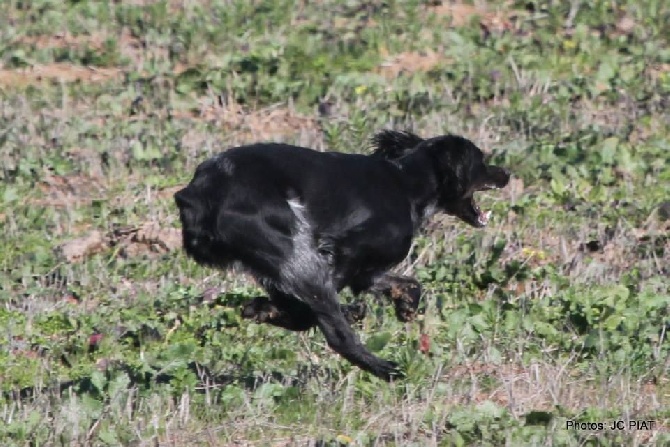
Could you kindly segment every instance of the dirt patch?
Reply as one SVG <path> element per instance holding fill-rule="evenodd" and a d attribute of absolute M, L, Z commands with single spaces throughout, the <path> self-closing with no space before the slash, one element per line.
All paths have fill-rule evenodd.
<path fill-rule="evenodd" d="M 490 31 L 501 32 L 510 30 L 514 28 L 514 23 L 517 18 L 527 14 L 525 11 L 517 10 L 507 7 L 492 8 L 487 5 L 472 5 L 461 3 L 451 4 L 453 3 L 442 2 L 441 4 L 428 7 L 428 11 L 434 13 L 439 16 L 445 16 L 450 18 L 452 27 L 462 27 L 471 25 L 476 16 L 480 25 Z"/>
<path fill-rule="evenodd" d="M 515 29 L 518 18 L 528 14 L 524 11 L 508 8 L 494 9 L 485 5 L 473 5 L 458 3 L 454 4 L 444 2 L 440 4 L 426 7 L 428 12 L 440 16 L 448 17 L 452 27 L 466 27 L 478 22 L 483 33 L 501 33 Z M 378 72 L 388 78 L 394 78 L 404 73 L 425 72 L 437 66 L 439 62 L 444 62 L 436 52 L 428 50 L 421 52 L 406 52 L 394 55 L 382 55 L 385 60 L 379 67 Z"/>
<path fill-rule="evenodd" d="M 146 50 L 143 41 L 133 36 L 130 30 L 124 27 L 118 34 L 112 34 L 105 31 L 101 31 L 89 34 L 74 34 L 67 32 L 48 35 L 21 36 L 14 41 L 14 44 L 42 49 L 57 49 L 82 50 L 86 49 L 93 50 L 100 52 L 105 51 L 108 44 L 112 43 L 121 56 L 127 58 L 136 64 L 142 61 L 144 58 Z M 160 53 L 167 58 L 167 50 Z M 153 50 L 157 46 L 152 46 Z"/>
<path fill-rule="evenodd" d="M 150 60 L 168 60 L 168 50 L 160 45 L 147 45 L 141 40 L 133 36 L 128 28 L 123 28 L 119 34 L 115 35 L 102 31 L 90 34 L 74 35 L 70 33 L 60 33 L 49 35 L 23 36 L 16 39 L 13 43 L 21 46 L 42 49 L 50 49 L 82 51 L 86 49 L 101 53 L 110 50 L 106 47 L 110 44 L 113 51 L 118 51 L 118 56 L 125 62 L 129 61 L 136 71 L 142 71 L 145 61 Z M 119 66 L 108 66 L 104 67 L 84 66 L 63 62 L 40 65 L 34 65 L 28 68 L 0 70 L 0 86 L 24 86 L 53 81 L 93 83 L 122 78 L 125 70 Z"/>
<path fill-rule="evenodd" d="M 104 234 L 97 230 L 92 231 L 86 235 L 66 242 L 56 247 L 56 253 L 65 261 L 71 263 L 81 262 L 88 257 L 106 250 L 113 249 L 115 254 L 124 258 L 129 258 L 141 256 L 149 257 L 164 254 L 181 248 L 182 243 L 181 231 L 177 228 L 164 228 L 155 222 L 148 222 L 136 227 L 119 228 Z"/>
<path fill-rule="evenodd" d="M 78 66 L 70 64 L 60 63 L 43 65 L 36 65 L 29 68 L 21 69 L 4 69 L 0 70 L 0 87 L 23 87 L 48 82 L 59 82 L 68 83 L 75 82 L 98 83 L 121 77 L 123 72 L 120 68 L 101 68 Z"/>
<path fill-rule="evenodd" d="M 105 189 L 104 185 L 97 178 L 83 174 L 73 175 L 66 176 L 56 175 L 45 176 L 44 180 L 40 181 L 37 186 L 39 190 L 43 193 L 44 197 L 33 201 L 32 203 L 37 206 L 47 206 L 60 208 L 77 205 L 89 201 L 102 193 Z"/>
<path fill-rule="evenodd" d="M 294 134 L 301 130 L 308 129 L 314 130 L 319 127 L 315 119 L 298 114 L 295 110 L 283 107 L 275 107 L 277 108 L 264 109 L 248 114 L 238 114 L 236 119 L 230 120 L 228 124 L 247 133 L 260 139 L 270 139 L 276 136 L 286 136 Z"/>
<path fill-rule="evenodd" d="M 198 110 L 178 111 L 173 114 L 177 118 L 188 118 L 208 121 L 214 123 L 220 128 L 228 132 L 230 140 L 245 141 L 249 140 L 258 141 L 264 141 L 287 137 L 306 131 L 319 131 L 320 128 L 318 122 L 315 118 L 302 115 L 291 107 L 278 105 L 256 110 L 248 110 L 232 101 L 228 104 L 213 104 L 211 100 L 205 98 Z"/>
<path fill-rule="evenodd" d="M 384 57 L 385 61 L 378 68 L 378 72 L 387 78 L 395 78 L 402 74 L 420 72 L 426 72 L 437 66 L 441 59 L 439 55 L 431 50 L 423 52 L 406 52 Z"/>
<path fill-rule="evenodd" d="M 12 43 L 43 49 L 74 49 L 87 47 L 91 49 L 98 50 L 102 49 L 109 36 L 105 33 L 98 33 L 82 35 L 75 35 L 68 32 L 64 33 L 59 33 L 51 35 L 41 35 L 21 36 Z"/>
<path fill-rule="evenodd" d="M 85 236 L 71 240 L 57 247 L 57 253 L 68 262 L 73 263 L 79 262 L 87 257 L 100 252 L 107 248 L 105 238 L 101 232 L 97 231 L 93 231 Z"/>

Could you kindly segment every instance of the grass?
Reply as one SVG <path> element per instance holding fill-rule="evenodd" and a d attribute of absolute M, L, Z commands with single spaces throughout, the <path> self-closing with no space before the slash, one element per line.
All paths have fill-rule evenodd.
<path fill-rule="evenodd" d="M 10 446 L 131 445 L 189 446 L 666 445 L 670 442 L 670 351 L 668 341 L 670 298 L 670 54 L 667 30 L 670 7 L 659 0 L 574 2 L 530 1 L 423 2 L 416 0 L 377 2 L 220 1 L 39 2 L 5 1 L 0 7 L 0 371 L 0 444 Z M 389 308 L 370 301 L 370 312 L 358 333 L 378 354 L 404 364 L 408 380 L 390 386 L 355 369 L 328 350 L 320 333 L 297 334 L 240 321 L 239 304 L 260 292 L 246 276 L 200 268 L 183 256 L 173 238 L 179 223 L 171 195 L 205 157 L 231 146 L 266 139 L 348 152 L 367 152 L 367 138 L 383 127 L 410 128 L 425 136 L 451 132 L 468 136 L 516 175 L 508 189 L 480 198 L 494 217 L 487 230 L 470 229 L 448 217 L 436 217 L 399 270 L 413 273 L 424 283 L 426 312 L 418 323 L 399 324 Z M 565 422 L 626 422 L 626 430 L 567 430 Z M 653 430 L 629 430 L 629 420 L 654 420 Z"/>

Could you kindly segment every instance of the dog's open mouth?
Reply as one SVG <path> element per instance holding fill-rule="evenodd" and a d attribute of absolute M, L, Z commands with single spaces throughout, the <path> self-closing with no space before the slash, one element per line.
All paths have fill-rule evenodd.
<path fill-rule="evenodd" d="M 474 192 L 481 191 L 496 190 L 506 186 L 510 176 L 504 171 L 502 171 L 504 177 L 497 181 L 488 182 L 481 186 L 474 189 L 466 199 L 469 208 L 466 212 L 469 218 L 463 219 L 467 222 L 476 227 L 485 227 L 489 222 L 492 212 L 490 211 L 482 211 L 475 201 L 474 196 Z"/>
<path fill-rule="evenodd" d="M 487 225 L 491 216 L 492 212 L 490 211 L 482 211 L 476 203 L 473 196 L 470 199 L 470 205 L 472 208 L 472 210 L 476 216 L 476 222 L 477 226 L 483 227 Z"/>
<path fill-rule="evenodd" d="M 446 212 L 458 217 L 466 223 L 476 228 L 481 228 L 488 225 L 492 215 L 492 211 L 483 211 L 478 205 L 475 199 L 475 195 L 480 192 L 504 188 L 508 184 L 510 175 L 507 171 L 501 168 L 493 167 L 486 167 L 486 177 L 478 180 L 472 183 L 459 200 L 444 207 Z"/>

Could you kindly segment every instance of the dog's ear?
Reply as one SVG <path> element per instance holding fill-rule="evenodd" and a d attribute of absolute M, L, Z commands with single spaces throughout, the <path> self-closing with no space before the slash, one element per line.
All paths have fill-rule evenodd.
<path fill-rule="evenodd" d="M 426 140 L 408 131 L 383 130 L 372 137 L 372 144 L 375 149 L 373 155 L 382 157 L 389 160 L 395 160 L 401 158 L 414 150 L 414 148 Z"/>

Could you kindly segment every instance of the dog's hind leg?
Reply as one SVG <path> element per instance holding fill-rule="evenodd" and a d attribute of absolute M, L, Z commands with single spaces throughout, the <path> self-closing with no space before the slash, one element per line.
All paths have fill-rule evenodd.
<path fill-rule="evenodd" d="M 307 330 L 316 325 L 320 328 L 326 338 L 328 345 L 336 352 L 355 365 L 385 380 L 402 375 L 394 363 L 376 357 L 364 347 L 350 325 L 352 319 L 359 319 L 364 316 L 364 312 L 359 305 L 343 306 L 339 304 L 336 292 L 318 287 L 305 286 L 299 288 L 305 292 L 299 294 L 309 298 L 308 303 L 286 294 L 273 294 L 272 299 L 265 297 L 256 297 L 244 307 L 242 313 L 244 318 L 253 319 L 260 323 L 266 323 L 295 331 L 302 331 Z"/>
<path fill-rule="evenodd" d="M 372 293 L 377 296 L 381 295 L 391 300 L 394 304 L 396 316 L 399 321 L 406 322 L 411 321 L 416 317 L 421 295 L 421 286 L 419 282 L 412 278 L 398 275 L 386 274 L 378 278 L 369 290 Z"/>
<path fill-rule="evenodd" d="M 293 234 L 293 252 L 281 267 L 279 284 L 283 291 L 298 298 L 310 307 L 316 319 L 316 324 L 323 333 L 329 346 L 340 355 L 355 365 L 385 380 L 401 375 L 396 365 L 373 355 L 361 342 L 342 311 L 332 274 L 332 267 L 327 256 L 319 252 L 314 243 L 318 238 L 313 233 L 308 214 L 302 204 L 296 198 L 288 201 L 295 217 L 295 230 Z"/>
<path fill-rule="evenodd" d="M 304 294 L 305 297 L 309 297 L 308 303 L 316 316 L 318 326 L 323 333 L 329 346 L 335 351 L 353 364 L 387 381 L 393 378 L 402 376 L 396 364 L 373 355 L 362 343 L 351 327 L 345 316 L 341 311 L 336 292 L 334 288 L 314 287 L 308 287 L 314 292 Z"/>

